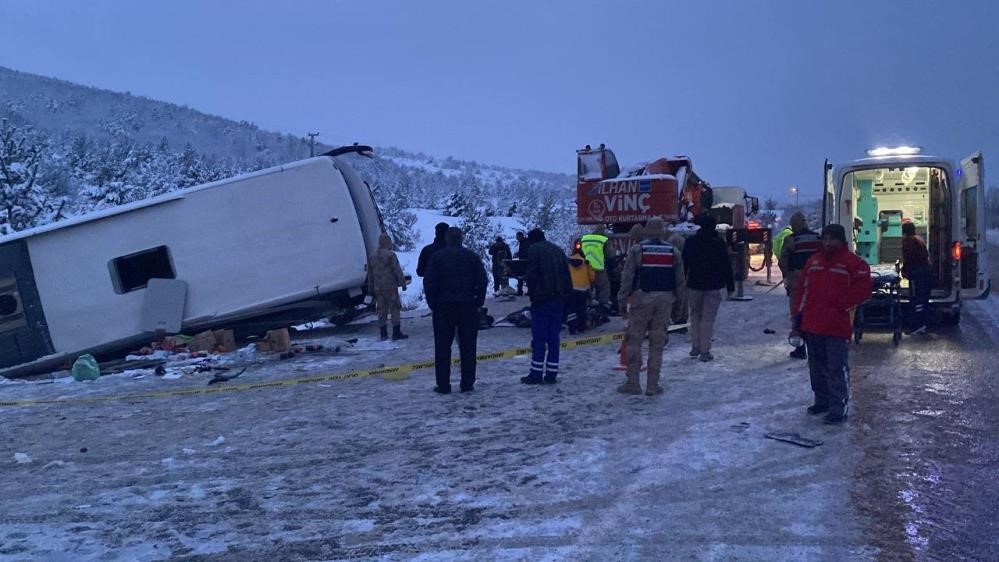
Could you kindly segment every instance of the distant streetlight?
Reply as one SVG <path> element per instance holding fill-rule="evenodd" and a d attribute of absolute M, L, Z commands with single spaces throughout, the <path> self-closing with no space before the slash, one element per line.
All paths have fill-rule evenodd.
<path fill-rule="evenodd" d="M 310 137 L 310 157 L 314 157 L 315 137 L 319 136 L 319 132 L 310 132 L 306 134 Z"/>
<path fill-rule="evenodd" d="M 795 206 L 798 206 L 798 199 L 799 189 L 797 186 L 793 186 L 789 188 L 792 195 L 793 193 L 795 200 Z"/>

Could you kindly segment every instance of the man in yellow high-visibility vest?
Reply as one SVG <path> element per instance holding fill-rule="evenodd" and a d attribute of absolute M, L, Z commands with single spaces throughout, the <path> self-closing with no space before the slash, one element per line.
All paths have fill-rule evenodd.
<path fill-rule="evenodd" d="M 606 259 L 613 255 L 613 249 L 609 242 L 610 238 L 605 235 L 604 225 L 598 225 L 592 233 L 582 236 L 580 240 L 583 255 L 595 272 L 594 286 L 596 290 L 596 297 L 599 304 L 605 310 L 609 310 L 610 298 L 610 283 L 606 268 Z"/>

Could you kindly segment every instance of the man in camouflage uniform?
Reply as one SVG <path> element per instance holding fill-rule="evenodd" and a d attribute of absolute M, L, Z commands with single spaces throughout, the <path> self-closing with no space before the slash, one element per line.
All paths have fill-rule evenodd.
<path fill-rule="evenodd" d="M 628 356 L 627 381 L 616 389 L 624 394 L 642 394 L 639 377 L 642 360 L 641 353 L 642 343 L 648 333 L 649 349 L 646 395 L 651 396 L 661 394 L 663 390 L 659 383 L 664 348 L 668 340 L 668 328 L 672 305 L 676 296 L 685 294 L 685 280 L 681 255 L 667 242 L 664 221 L 658 217 L 648 220 L 645 231 L 646 239 L 632 246 L 628 253 L 622 276 L 622 284 L 618 299 L 620 303 L 626 303 L 631 298 L 626 314 L 628 325 L 626 336 Z"/>
<path fill-rule="evenodd" d="M 391 238 L 383 232 L 379 238 L 379 248 L 369 258 L 369 290 L 375 299 L 381 340 L 389 339 L 387 324 L 390 315 L 392 321 L 393 329 L 392 340 L 398 340 L 405 339 L 409 336 L 401 332 L 401 303 L 398 288 L 406 289 L 407 283 L 398 259 L 396 255 L 391 249 Z"/>

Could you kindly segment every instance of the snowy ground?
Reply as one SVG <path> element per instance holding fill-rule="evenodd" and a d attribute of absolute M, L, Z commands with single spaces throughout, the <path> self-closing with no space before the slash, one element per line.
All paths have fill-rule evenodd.
<path fill-rule="evenodd" d="M 558 386 L 526 387 L 516 380 L 527 371 L 527 358 L 481 362 L 474 394 L 435 395 L 432 371 L 419 371 L 403 382 L 369 378 L 209 395 L 97 403 L 1 408 L 0 560 L 345 560 L 696 560 L 995 559 L 998 497 L 991 484 L 998 456 L 994 433 L 999 390 L 984 374 L 997 358 L 993 347 L 980 344 L 998 300 L 976 302 L 960 332 L 906 341 L 895 351 L 884 334 L 870 334 L 856 351 L 854 373 L 855 410 L 847 427 L 829 428 L 802 411 L 810 402 L 805 364 L 787 359 L 784 289 L 749 285 L 752 303 L 723 302 L 713 362 L 705 365 L 687 358 L 688 336 L 675 334 L 666 355 L 664 395 L 652 398 L 617 395 L 616 347 L 610 344 L 575 348 L 562 355 L 564 375 Z M 329 344 L 358 336 L 358 345 L 347 351 L 252 363 L 240 382 L 270 381 L 422 360 L 433 353 L 429 318 L 414 310 L 403 324 L 413 338 L 399 343 L 377 343 L 372 324 L 305 332 L 297 337 Z M 108 376 L 93 383 L 9 384 L 0 386 L 2 399 L 124 395 L 166 389 L 203 388 L 210 374 L 175 378 Z M 529 338 L 527 329 L 495 328 L 480 334 L 480 353 L 524 346 Z M 767 431 L 791 431 L 825 442 L 809 450 L 762 437 Z M 527 301 L 488 304 L 497 316 Z M 600 333 L 621 329 L 618 319 Z"/>

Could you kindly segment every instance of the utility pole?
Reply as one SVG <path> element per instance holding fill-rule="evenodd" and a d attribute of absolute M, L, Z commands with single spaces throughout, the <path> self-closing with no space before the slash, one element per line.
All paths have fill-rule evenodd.
<path fill-rule="evenodd" d="M 310 132 L 306 134 L 310 139 L 310 157 L 314 157 L 315 137 L 319 136 L 319 132 Z"/>

